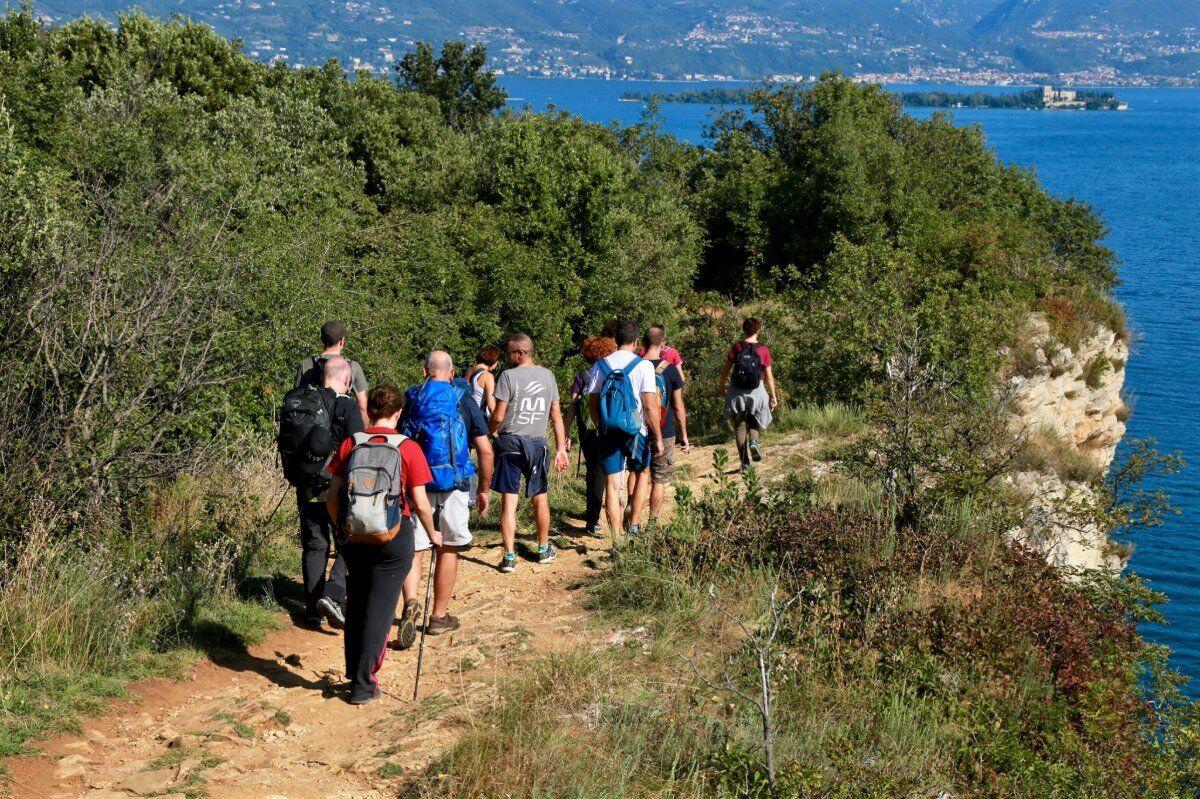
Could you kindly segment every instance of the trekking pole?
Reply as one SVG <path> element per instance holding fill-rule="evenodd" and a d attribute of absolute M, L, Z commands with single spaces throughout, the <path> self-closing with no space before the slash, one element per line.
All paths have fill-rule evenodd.
<path fill-rule="evenodd" d="M 582 441 L 581 439 L 577 460 L 577 465 L 575 477 L 578 480 L 580 476 L 580 471 L 583 459 L 582 449 L 583 447 Z"/>
<path fill-rule="evenodd" d="M 434 563 L 436 559 L 436 548 L 431 548 L 425 600 L 423 611 L 423 621 L 421 629 L 421 636 L 418 653 L 418 657 L 413 696 L 413 701 L 417 701 L 426 635 L 426 628 L 428 623 L 430 599 L 434 574 Z"/>

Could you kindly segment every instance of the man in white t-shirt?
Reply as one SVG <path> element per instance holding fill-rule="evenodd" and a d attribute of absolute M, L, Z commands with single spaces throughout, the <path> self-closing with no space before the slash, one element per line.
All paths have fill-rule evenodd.
<path fill-rule="evenodd" d="M 639 531 L 639 518 L 649 484 L 649 467 L 652 457 L 661 454 L 663 449 L 658 408 L 658 395 L 653 366 L 634 353 L 640 333 L 635 323 L 621 322 L 616 333 L 617 351 L 598 362 L 593 368 L 588 384 L 589 406 L 593 421 L 599 424 L 600 392 L 609 371 L 621 370 L 630 381 L 641 420 L 640 432 L 633 437 L 615 431 L 599 437 L 598 443 L 601 465 L 606 477 L 605 507 L 615 543 L 621 526 L 622 512 L 620 497 L 624 469 L 628 468 L 636 476 L 634 491 L 630 499 L 632 507 L 627 533 L 635 536 Z M 606 362 L 609 369 L 602 367 Z"/>

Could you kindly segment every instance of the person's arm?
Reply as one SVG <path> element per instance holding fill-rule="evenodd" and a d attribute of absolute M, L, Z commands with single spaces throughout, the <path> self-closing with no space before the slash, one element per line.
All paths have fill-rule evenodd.
<path fill-rule="evenodd" d="M 589 413 L 594 428 L 599 428 L 599 395 L 597 394 L 593 393 L 588 395 Z"/>
<path fill-rule="evenodd" d="M 644 410 L 643 414 L 651 437 L 654 443 L 654 455 L 661 455 L 663 451 L 663 446 L 660 423 L 661 419 L 661 413 L 649 411 L 656 411 L 661 401 L 657 391 L 651 392 L 642 392 L 642 406 Z"/>
<path fill-rule="evenodd" d="M 568 452 L 571 447 L 570 431 L 577 415 L 582 394 L 572 393 L 564 419 L 563 424 L 568 436 L 566 441 Z"/>
<path fill-rule="evenodd" d="M 727 383 L 732 367 L 732 361 L 727 359 L 725 363 L 719 379 L 719 386 L 717 392 L 717 396 L 724 396 L 727 388 Z"/>
<path fill-rule="evenodd" d="M 569 459 L 567 453 L 569 441 L 565 436 L 565 431 L 560 404 L 557 400 L 551 403 L 550 410 L 557 446 L 555 458 L 555 466 L 560 471 L 565 470 L 569 464 Z"/>
<path fill-rule="evenodd" d="M 346 437 L 351 437 L 366 430 L 361 414 L 361 409 L 353 406 L 353 403 L 347 402 L 344 405 L 344 421 Z"/>
<path fill-rule="evenodd" d="M 369 423 L 367 408 L 367 399 L 368 395 L 366 391 L 356 392 L 356 401 L 360 415 L 360 419 L 364 426 Z"/>
<path fill-rule="evenodd" d="M 479 464 L 479 482 L 476 500 L 479 516 L 487 515 L 490 503 L 490 485 L 493 473 L 494 455 L 490 440 L 487 436 L 478 436 L 473 439 L 473 443 L 478 454 Z"/>
<path fill-rule="evenodd" d="M 495 412 L 497 401 L 495 394 L 495 376 L 490 372 L 486 372 L 480 377 L 480 382 L 484 392 L 484 396 L 485 404 L 490 414 Z"/>
<path fill-rule="evenodd" d="M 326 508 L 335 531 L 339 529 L 340 499 L 340 489 L 344 481 L 341 475 L 335 474 L 332 475 L 326 498 Z"/>
<path fill-rule="evenodd" d="M 775 382 L 771 365 L 764 368 L 766 381 L 768 386 L 770 399 L 770 407 L 773 411 L 778 405 L 778 401 Z"/>
<path fill-rule="evenodd" d="M 443 543 L 442 532 L 435 527 L 430 503 L 424 486 L 413 486 L 409 488 L 412 511 L 416 515 L 427 534 L 432 544 L 436 547 L 441 547 Z"/>
<path fill-rule="evenodd" d="M 489 431 L 490 435 L 495 435 L 499 430 L 505 419 L 508 405 L 507 401 L 497 400 L 494 410 L 488 421 Z"/>
<path fill-rule="evenodd" d="M 685 453 L 690 450 L 690 444 L 688 438 L 686 424 L 686 414 L 682 388 L 674 390 L 672 399 L 674 405 L 675 417 L 681 451 Z"/>

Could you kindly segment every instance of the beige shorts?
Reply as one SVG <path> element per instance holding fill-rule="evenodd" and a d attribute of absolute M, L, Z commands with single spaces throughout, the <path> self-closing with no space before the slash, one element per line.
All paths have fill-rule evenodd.
<path fill-rule="evenodd" d="M 468 528 L 470 510 L 469 505 L 469 494 L 465 491 L 455 491 L 443 492 L 427 491 L 435 520 L 442 534 L 444 546 L 466 546 L 472 542 L 473 537 Z M 424 551 L 432 548 L 432 544 L 420 521 L 413 514 L 415 551 Z"/>
<path fill-rule="evenodd" d="M 663 437 L 663 455 L 652 457 L 650 468 L 651 472 L 651 479 L 654 484 L 669 484 L 672 480 L 675 467 L 675 437 Z"/>

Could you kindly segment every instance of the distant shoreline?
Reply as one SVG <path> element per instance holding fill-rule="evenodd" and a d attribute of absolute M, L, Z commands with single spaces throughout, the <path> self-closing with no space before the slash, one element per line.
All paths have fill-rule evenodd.
<path fill-rule="evenodd" d="M 1002 94 L 978 91 L 969 93 L 937 90 L 894 92 L 894 96 L 906 107 L 961 109 L 1056 110 L 1121 111 L 1128 110 L 1128 105 L 1116 97 L 1112 92 L 1080 89 L 1063 89 L 1044 86 L 1015 93 Z M 752 102 L 755 90 L 750 87 L 727 87 L 726 86 L 665 93 L 625 91 L 618 97 L 621 102 L 657 102 L 675 104 L 731 105 L 744 105 Z"/>

